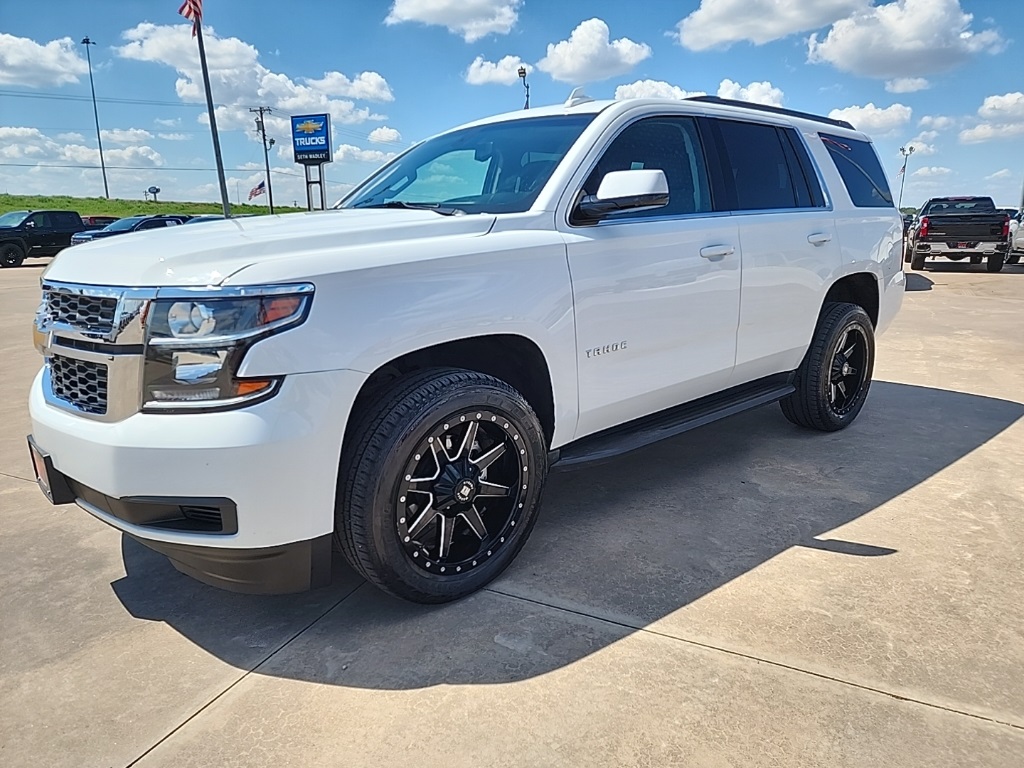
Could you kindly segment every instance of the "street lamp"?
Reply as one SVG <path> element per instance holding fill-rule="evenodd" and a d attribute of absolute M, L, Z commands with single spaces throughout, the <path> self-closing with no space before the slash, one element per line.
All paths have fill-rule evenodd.
<path fill-rule="evenodd" d="M 105 197 L 110 198 L 102 147 L 98 114 L 91 62 L 90 46 L 97 44 L 87 36 L 82 39 L 81 44 L 86 47 L 91 92 L 97 140 L 99 150 L 101 169 L 103 178 Z"/>
<path fill-rule="evenodd" d="M 527 74 L 527 68 L 522 64 L 518 69 L 517 73 L 523 84 L 525 91 L 525 100 L 524 109 L 529 109 L 530 105 L 530 87 L 526 80 Z"/>
<path fill-rule="evenodd" d="M 912 144 L 908 147 L 901 146 L 899 150 L 904 159 L 900 174 L 901 178 L 901 185 L 899 199 L 897 208 L 902 213 L 901 209 L 904 186 L 905 186 L 907 162 L 910 155 L 914 154 L 915 148 Z"/>

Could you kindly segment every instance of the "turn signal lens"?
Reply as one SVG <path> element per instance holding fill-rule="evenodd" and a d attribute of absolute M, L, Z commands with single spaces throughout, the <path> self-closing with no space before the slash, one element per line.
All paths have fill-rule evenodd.
<path fill-rule="evenodd" d="M 235 397 L 241 397 L 257 394 L 266 390 L 274 384 L 274 379 L 246 379 L 244 380 L 239 380 L 235 382 Z"/>

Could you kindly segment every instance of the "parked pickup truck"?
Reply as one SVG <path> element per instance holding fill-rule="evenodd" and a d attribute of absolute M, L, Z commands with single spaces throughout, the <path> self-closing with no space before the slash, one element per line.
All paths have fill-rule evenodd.
<path fill-rule="evenodd" d="M 0 267 L 19 267 L 27 257 L 52 256 L 70 245 L 72 236 L 90 228 L 82 220 L 78 213 L 71 211 L 40 210 L 36 211 L 13 211 L 0 215 Z"/>
<path fill-rule="evenodd" d="M 987 272 L 1000 272 L 1009 253 L 1010 220 L 1006 213 L 998 210 L 990 197 L 943 197 L 930 199 L 921 209 L 907 236 L 907 256 L 913 270 L 924 270 L 926 259 L 941 256 L 954 260 L 970 259 L 970 263 L 979 264 L 985 259 Z"/>
<path fill-rule="evenodd" d="M 171 559 L 178 570 L 229 590 L 266 593 L 299 591 L 329 583 L 333 546 L 372 584 L 405 599 L 433 604 L 459 598 L 489 583 L 513 560 L 534 527 L 548 470 L 603 460 L 738 412 L 776 401 L 793 424 L 829 433 L 850 426 L 864 405 L 871 385 L 876 336 L 889 325 L 903 300 L 902 222 L 870 138 L 842 121 L 719 99 L 593 101 L 577 93 L 564 104 L 484 119 L 416 144 L 353 190 L 335 210 L 223 221 L 99 240 L 63 251 L 44 274 L 34 339 L 46 362 L 32 386 L 30 449 L 40 486 L 54 504 L 72 503 Z"/>

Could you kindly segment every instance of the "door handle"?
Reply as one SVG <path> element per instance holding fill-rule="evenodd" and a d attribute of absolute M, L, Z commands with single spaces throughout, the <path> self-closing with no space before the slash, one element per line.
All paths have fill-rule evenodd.
<path fill-rule="evenodd" d="M 814 246 L 821 246 L 833 240 L 831 234 L 825 233 L 814 233 L 807 236 L 807 241 Z"/>
<path fill-rule="evenodd" d="M 735 246 L 725 244 L 715 245 L 707 246 L 700 249 L 700 253 L 701 257 L 711 260 L 718 260 L 735 253 Z"/>

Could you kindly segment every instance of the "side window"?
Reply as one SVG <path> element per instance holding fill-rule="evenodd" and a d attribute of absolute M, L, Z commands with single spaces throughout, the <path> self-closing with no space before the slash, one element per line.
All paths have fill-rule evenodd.
<path fill-rule="evenodd" d="M 727 120 L 717 120 L 725 150 L 724 169 L 727 184 L 732 181 L 736 197 L 735 210 L 758 210 L 802 207 L 801 198 L 809 205 L 811 194 L 800 170 L 795 169 L 800 189 L 794 182 L 794 175 L 791 171 L 790 158 L 796 152 L 788 142 L 784 143 L 780 130 L 773 125 Z"/>
<path fill-rule="evenodd" d="M 823 207 L 825 202 L 821 187 L 806 148 L 796 131 L 790 128 L 782 129 L 778 129 L 792 174 L 799 207 Z"/>
<path fill-rule="evenodd" d="M 819 133 L 820 137 L 843 181 L 854 205 L 858 207 L 894 207 L 893 198 L 884 173 L 872 145 L 866 142 L 824 133 Z"/>
<path fill-rule="evenodd" d="M 158 220 L 151 220 L 143 222 L 138 228 L 139 231 L 165 227 L 165 221 L 157 219 Z"/>
<path fill-rule="evenodd" d="M 627 127 L 615 138 L 584 183 L 584 193 L 595 194 L 607 172 L 634 169 L 660 169 L 666 174 L 669 190 L 669 203 L 666 207 L 614 216 L 615 220 L 710 212 L 712 208 L 710 189 L 704 156 L 695 120 L 688 117 L 666 117 L 643 119 Z"/>
<path fill-rule="evenodd" d="M 38 229 L 48 229 L 52 227 L 50 216 L 45 213 L 40 212 L 31 215 L 26 222 L 26 224 L 31 223 Z"/>

